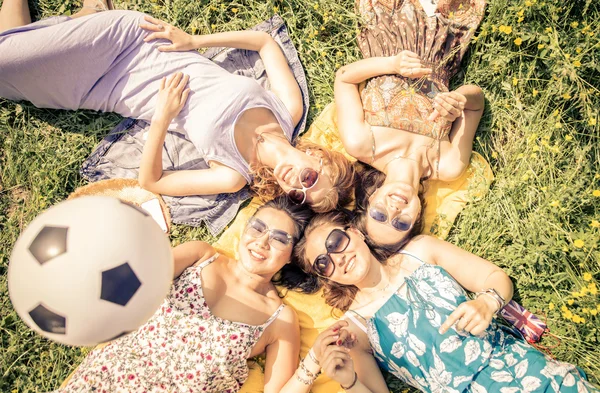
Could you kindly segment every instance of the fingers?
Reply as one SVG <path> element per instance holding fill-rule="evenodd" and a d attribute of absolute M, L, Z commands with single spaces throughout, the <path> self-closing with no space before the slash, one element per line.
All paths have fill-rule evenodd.
<path fill-rule="evenodd" d="M 456 118 L 460 117 L 464 108 L 464 102 L 457 96 L 453 96 L 449 93 L 439 93 L 434 99 L 434 109 L 438 111 L 440 115 L 450 121 L 454 121 Z"/>
<path fill-rule="evenodd" d="M 183 73 L 182 72 L 178 72 L 170 76 L 170 80 L 168 81 L 167 86 L 172 88 L 175 89 L 176 89 L 183 77 Z"/>
<path fill-rule="evenodd" d="M 432 122 L 436 120 L 440 115 L 440 114 L 435 108 L 434 110 L 430 115 L 427 120 Z"/>
<path fill-rule="evenodd" d="M 443 334 L 463 316 L 465 312 L 465 309 L 462 303 L 454 312 L 453 311 L 450 315 L 446 320 L 440 327 L 439 332 L 441 334 Z"/>
<path fill-rule="evenodd" d="M 187 101 L 190 91 L 190 89 L 188 88 L 182 94 L 182 98 L 181 103 L 182 107 Z"/>
<path fill-rule="evenodd" d="M 162 77 L 164 78 L 161 78 L 160 86 L 160 90 L 164 90 L 166 82 L 166 77 Z"/>
<path fill-rule="evenodd" d="M 168 39 L 168 34 L 165 32 L 160 32 L 156 33 L 153 33 L 148 35 L 144 38 L 144 42 L 147 42 L 158 39 Z"/>
<path fill-rule="evenodd" d="M 153 17 L 148 15 L 144 15 L 144 20 L 151 23 L 155 24 L 159 24 L 163 22 Z"/>
<path fill-rule="evenodd" d="M 189 75 L 181 73 L 181 77 L 179 82 L 178 83 L 176 89 L 181 92 L 183 92 L 184 88 L 187 86 L 189 79 Z"/>
<path fill-rule="evenodd" d="M 162 25 L 154 24 L 140 24 L 139 27 L 143 29 L 148 31 L 159 32 L 164 30 L 164 28 Z"/>
<path fill-rule="evenodd" d="M 158 47 L 158 50 L 162 52 L 171 52 L 176 51 L 178 50 L 174 44 L 169 44 L 171 45 L 162 45 Z"/>
<path fill-rule="evenodd" d="M 402 55 L 403 55 L 408 58 L 412 58 L 416 59 L 420 61 L 420 57 L 415 53 L 411 51 L 405 50 L 404 50 L 399 53 Z"/>

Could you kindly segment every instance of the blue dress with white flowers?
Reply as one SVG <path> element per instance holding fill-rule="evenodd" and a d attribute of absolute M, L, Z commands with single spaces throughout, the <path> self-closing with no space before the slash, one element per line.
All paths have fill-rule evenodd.
<path fill-rule="evenodd" d="M 468 300 L 465 290 L 441 267 L 425 263 L 421 265 L 407 278 L 395 293 L 366 323 L 366 330 L 375 356 L 380 366 L 405 382 L 424 392 L 497 392 L 502 393 L 535 392 L 600 392 L 586 380 L 584 374 L 572 364 L 555 361 L 493 322 L 479 337 L 451 328 L 443 335 L 438 332 L 440 326 L 458 305 Z"/>

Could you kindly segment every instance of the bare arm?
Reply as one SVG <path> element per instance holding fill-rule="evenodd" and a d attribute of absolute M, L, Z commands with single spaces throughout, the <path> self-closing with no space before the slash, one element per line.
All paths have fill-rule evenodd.
<path fill-rule="evenodd" d="M 156 39 L 167 39 L 173 43 L 166 45 L 159 46 L 160 51 L 182 51 L 196 49 L 204 47 L 230 47 L 258 51 L 263 61 L 272 90 L 284 104 L 292 116 L 294 125 L 298 124 L 302 116 L 303 106 L 301 91 L 289 67 L 286 59 L 280 47 L 268 33 L 255 31 L 241 31 L 225 32 L 206 35 L 190 35 L 178 28 L 146 15 L 145 20 L 151 23 L 139 25 L 144 29 L 153 32 L 146 37 L 144 41 L 150 41 Z"/>
<path fill-rule="evenodd" d="M 205 259 L 215 253 L 214 249 L 210 244 L 200 241 L 193 241 L 184 243 L 173 248 L 174 264 L 174 278 L 178 277 L 184 270 L 198 261 Z"/>
<path fill-rule="evenodd" d="M 143 150 L 138 179 L 141 186 L 150 191 L 161 194 L 175 196 L 198 195 L 208 195 L 234 192 L 239 190 L 247 183 L 242 175 L 227 166 L 215 164 L 209 169 L 201 170 L 169 171 L 163 171 L 162 164 L 162 158 L 163 146 L 168 127 L 172 120 L 181 110 L 187 99 L 189 89 L 185 89 L 189 76 L 178 73 L 162 79 L 155 112 L 152 118 L 151 124 L 147 139 Z"/>
<path fill-rule="evenodd" d="M 461 286 L 472 292 L 476 292 L 490 288 L 495 289 L 507 302 L 512 299 L 513 291 L 513 283 L 502 269 L 488 261 L 451 244 L 431 236 L 420 236 L 412 241 L 409 250 L 415 249 L 421 255 L 425 255 L 425 260 L 432 262 L 444 268 Z M 477 335 L 487 328 L 494 314 L 498 309 L 498 305 L 491 296 L 483 295 L 473 300 L 462 303 L 448 318 L 439 330 L 443 333 L 456 322 L 460 320 L 457 325 L 457 329 L 467 331 Z"/>

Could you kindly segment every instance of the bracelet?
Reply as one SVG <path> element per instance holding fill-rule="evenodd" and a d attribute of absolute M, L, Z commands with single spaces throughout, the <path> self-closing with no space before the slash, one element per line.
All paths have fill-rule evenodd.
<path fill-rule="evenodd" d="M 300 376 L 298 372 L 296 372 L 295 375 L 297 380 L 304 384 L 305 385 L 311 385 L 314 383 L 314 379 L 306 379 Z"/>
<path fill-rule="evenodd" d="M 488 288 L 488 289 L 477 292 L 476 291 L 477 298 L 481 295 L 487 295 L 491 297 L 497 302 L 498 306 L 497 310 L 494 313 L 494 315 L 501 311 L 502 309 L 506 304 L 506 302 L 504 298 L 493 288 Z"/>
<path fill-rule="evenodd" d="M 355 371 L 355 374 L 353 382 L 347 387 L 346 387 L 341 384 L 340 385 L 344 390 L 348 390 L 352 389 L 355 385 L 358 379 L 357 373 Z"/>
<path fill-rule="evenodd" d="M 304 363 L 304 358 L 300 363 L 300 369 L 305 373 L 307 377 L 312 379 L 313 381 L 320 375 L 321 371 L 319 370 L 316 374 L 312 372 L 306 367 Z"/>
<path fill-rule="evenodd" d="M 317 359 L 315 354 L 314 353 L 313 349 L 311 348 L 308 353 L 308 356 L 315 364 L 320 366 L 320 362 Z"/>

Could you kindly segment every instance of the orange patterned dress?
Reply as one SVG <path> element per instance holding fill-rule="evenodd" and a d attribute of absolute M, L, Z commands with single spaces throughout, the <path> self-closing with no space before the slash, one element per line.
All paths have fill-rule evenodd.
<path fill-rule="evenodd" d="M 451 123 L 440 117 L 433 122 L 426 120 L 433 110 L 433 99 L 438 92 L 448 92 L 448 81 L 458 70 L 471 38 L 483 16 L 486 0 L 433 0 L 437 5 L 437 13 L 430 17 L 425 12 L 419 0 L 356 0 L 357 10 L 364 22 L 358 37 L 359 48 L 365 58 L 380 56 L 393 56 L 404 50 L 409 50 L 420 56 L 422 63 L 435 70 L 429 77 L 418 79 L 410 79 L 397 75 L 383 75 L 368 80 L 361 91 L 361 96 L 366 122 L 372 126 L 381 126 L 403 130 L 427 136 L 439 141 L 449 135 Z"/>

